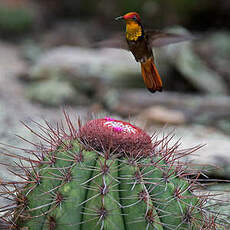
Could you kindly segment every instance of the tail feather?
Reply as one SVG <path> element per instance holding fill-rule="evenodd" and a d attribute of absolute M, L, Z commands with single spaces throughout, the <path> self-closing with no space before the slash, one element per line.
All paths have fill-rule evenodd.
<path fill-rule="evenodd" d="M 149 58 L 146 62 L 142 62 L 141 65 L 142 76 L 144 80 L 144 82 L 149 91 L 153 93 L 157 91 L 162 91 L 162 81 L 160 76 L 154 63 L 154 62 L 153 58 Z"/>

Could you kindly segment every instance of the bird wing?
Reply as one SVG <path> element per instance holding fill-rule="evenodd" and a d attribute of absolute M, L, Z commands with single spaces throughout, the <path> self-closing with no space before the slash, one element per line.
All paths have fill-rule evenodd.
<path fill-rule="evenodd" d="M 113 35 L 109 38 L 95 43 L 97 44 L 93 45 L 97 48 L 118 48 L 127 50 L 129 49 L 124 33 L 118 33 Z"/>
<path fill-rule="evenodd" d="M 197 37 L 187 34 L 178 34 L 170 33 L 154 30 L 147 30 L 149 31 L 145 31 L 145 36 L 146 36 L 151 47 L 159 47 L 164 46 L 175 43 L 192 40 Z M 122 49 L 129 50 L 129 48 L 124 33 L 116 33 L 109 38 L 95 43 L 93 45 L 94 48 L 118 48 Z"/>
<path fill-rule="evenodd" d="M 149 30 L 151 31 L 145 31 L 145 33 L 147 37 L 149 42 L 150 42 L 150 46 L 154 47 L 158 47 L 165 46 L 171 44 L 180 42 L 187 41 L 194 39 L 195 37 L 191 35 L 185 34 L 176 34 L 163 32 L 154 30 Z"/>

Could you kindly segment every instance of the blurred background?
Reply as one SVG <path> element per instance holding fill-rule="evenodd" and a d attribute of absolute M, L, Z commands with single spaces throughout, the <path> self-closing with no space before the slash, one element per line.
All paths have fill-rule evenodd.
<path fill-rule="evenodd" d="M 33 125 L 32 120 L 39 122 L 46 120 L 53 122 L 60 120 L 63 116 L 61 108 L 66 108 L 72 116 L 83 118 L 109 116 L 131 121 L 144 128 L 150 133 L 157 131 L 166 133 L 175 128 L 175 134 L 178 138 L 182 137 L 182 147 L 191 147 L 198 144 L 207 144 L 193 156 L 194 161 L 205 164 L 207 163 L 221 167 L 221 170 L 214 170 L 207 172 L 220 178 L 230 178 L 230 41 L 230 1 L 222 0 L 122 0 L 67 0 L 0 0 L 0 142 L 6 143 L 10 145 L 25 147 L 26 143 L 18 142 L 14 135 L 18 134 L 26 138 L 32 138 L 20 121 Z M 139 65 L 128 51 L 103 47 L 96 49 L 92 48 L 98 41 L 106 39 L 125 29 L 124 24 L 113 19 L 130 11 L 137 11 L 141 16 L 145 28 L 157 29 L 180 33 L 190 33 L 200 38 L 191 42 L 184 42 L 154 50 L 157 64 L 164 83 L 164 92 L 152 94 L 145 88 L 141 75 Z M 6 172 L 1 170 L 0 177 Z"/>

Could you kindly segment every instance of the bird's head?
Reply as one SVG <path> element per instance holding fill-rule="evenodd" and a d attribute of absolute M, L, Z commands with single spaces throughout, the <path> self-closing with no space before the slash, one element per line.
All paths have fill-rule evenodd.
<path fill-rule="evenodd" d="M 138 13 L 134 12 L 130 12 L 122 16 L 120 16 L 114 19 L 117 20 L 123 19 L 127 21 L 127 20 L 131 20 L 139 22 L 141 21 L 141 19 Z"/>

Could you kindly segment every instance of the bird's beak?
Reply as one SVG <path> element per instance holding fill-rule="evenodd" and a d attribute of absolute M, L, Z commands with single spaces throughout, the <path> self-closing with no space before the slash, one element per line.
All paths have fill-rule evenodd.
<path fill-rule="evenodd" d="M 120 17 L 116 17 L 115 20 L 118 20 L 123 19 L 123 16 L 118 16 Z"/>

